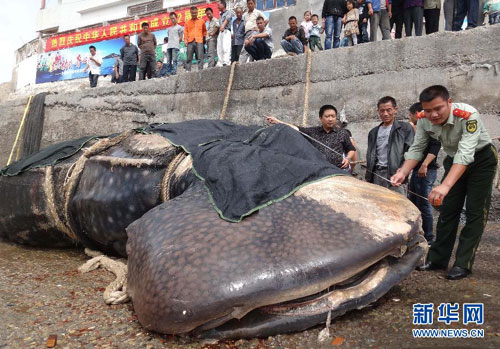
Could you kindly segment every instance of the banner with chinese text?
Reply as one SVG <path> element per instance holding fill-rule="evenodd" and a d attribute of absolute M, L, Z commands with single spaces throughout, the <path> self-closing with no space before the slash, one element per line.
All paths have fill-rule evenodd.
<path fill-rule="evenodd" d="M 132 35 L 141 31 L 141 24 L 145 22 L 149 24 L 151 31 L 164 29 L 172 25 L 169 16 L 169 12 L 164 13 L 135 20 L 121 22 L 103 27 L 93 28 L 71 33 L 55 36 L 47 39 L 45 51 L 47 52 L 64 49 L 76 46 L 88 44 L 110 39 L 123 37 L 126 34 Z M 191 19 L 191 14 L 188 6 L 175 11 L 178 17 L 178 24 L 184 25 L 186 21 Z M 205 17 L 205 12 L 207 8 L 211 8 L 214 12 L 215 17 L 218 17 L 217 3 L 197 5 L 198 11 L 198 18 Z"/>

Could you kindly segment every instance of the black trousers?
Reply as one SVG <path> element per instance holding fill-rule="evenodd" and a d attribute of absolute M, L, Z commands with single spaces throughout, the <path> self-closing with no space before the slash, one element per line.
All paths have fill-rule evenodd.
<path fill-rule="evenodd" d="M 93 88 L 97 86 L 98 78 L 99 78 L 99 74 L 92 74 L 90 71 L 89 74 L 90 87 Z"/>
<path fill-rule="evenodd" d="M 256 61 L 271 58 L 272 53 L 269 47 L 262 38 L 259 38 L 254 41 L 254 43 L 250 45 L 245 48 L 246 50 Z"/>
<path fill-rule="evenodd" d="M 402 38 L 402 34 L 404 18 L 404 8 L 402 7 L 393 7 L 392 10 L 392 16 L 390 20 L 391 31 L 394 25 L 395 25 L 395 38 L 397 39 Z"/>
<path fill-rule="evenodd" d="M 231 62 L 238 62 L 239 60 L 240 54 L 243 47 L 243 45 L 232 45 L 231 56 Z"/>
<path fill-rule="evenodd" d="M 136 79 L 136 77 L 137 65 L 124 65 L 123 70 L 123 82 L 135 81 Z"/>
<path fill-rule="evenodd" d="M 421 36 L 423 29 L 423 7 L 417 6 L 416 6 L 405 9 L 404 16 L 405 33 L 407 37 L 412 36 L 412 32 L 413 26 L 415 29 L 415 36 Z"/>
<path fill-rule="evenodd" d="M 426 34 L 431 34 L 439 31 L 439 27 L 440 9 L 424 9 L 425 25 Z"/>
<path fill-rule="evenodd" d="M 436 228 L 436 240 L 431 246 L 428 256 L 428 261 L 444 267 L 448 265 L 456 239 L 460 216 L 464 202 L 466 206 L 466 223 L 460 234 L 456 256 L 455 265 L 471 270 L 477 248 L 481 239 L 488 218 L 492 192 L 492 183 L 495 175 L 498 158 L 497 152 L 493 145 L 489 145 L 474 154 L 474 162 L 468 165 L 465 172 L 450 190 L 448 195 L 444 198 Z M 445 172 L 444 179 L 453 164 L 453 158 L 447 156 L 443 162 Z"/>

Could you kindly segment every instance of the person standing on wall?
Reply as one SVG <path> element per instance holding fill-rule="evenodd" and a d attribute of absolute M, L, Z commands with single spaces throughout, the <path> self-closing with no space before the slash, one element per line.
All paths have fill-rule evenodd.
<path fill-rule="evenodd" d="M 113 71 L 112 83 L 122 83 L 123 81 L 123 62 L 120 56 L 116 56 L 114 60 Z"/>
<path fill-rule="evenodd" d="M 424 10 L 425 26 L 426 34 L 431 34 L 439 31 L 439 23 L 441 8 L 441 0 L 424 0 Z"/>
<path fill-rule="evenodd" d="M 413 27 L 414 29 L 415 36 L 421 36 L 423 30 L 424 0 L 404 0 L 404 17 L 405 35 L 408 37 L 412 36 Z"/>
<path fill-rule="evenodd" d="M 238 62 L 239 60 L 240 54 L 244 44 L 245 38 L 245 26 L 243 18 L 243 9 L 240 7 L 236 7 L 235 11 L 236 17 L 232 24 L 232 43 L 231 58 L 231 62 Z"/>
<path fill-rule="evenodd" d="M 387 40 L 391 39 L 390 32 L 390 19 L 392 16 L 392 0 L 366 0 L 368 7 L 368 12 L 370 16 L 370 41 L 377 41 L 378 28 L 380 28 L 382 35 L 382 40 Z"/>
<path fill-rule="evenodd" d="M 453 103 L 448 91 L 444 86 L 436 85 L 424 89 L 419 96 L 424 112 L 423 117 L 417 124 L 417 132 L 414 143 L 405 155 L 405 162 L 392 177 L 391 181 L 394 186 L 399 186 L 423 157 L 423 154 L 431 139 L 440 140 L 447 155 L 443 163 L 445 172 L 442 182 L 430 192 L 428 199 L 431 204 L 440 207 L 440 214 L 436 228 L 436 241 L 432 244 L 427 257 L 428 263 L 416 269 L 422 271 L 447 269 L 455 243 L 462 208 L 465 200 L 466 208 L 466 223 L 460 234 L 454 266 L 448 271 L 446 278 L 452 280 L 460 279 L 468 276 L 471 272 L 476 252 L 487 221 L 490 205 L 493 179 L 495 175 L 498 158 L 497 152 L 477 110 L 466 103 Z"/>
<path fill-rule="evenodd" d="M 403 164 L 405 152 L 410 148 L 414 138 L 414 131 L 412 127 L 409 123 L 395 120 L 395 116 L 398 110 L 396 101 L 392 96 L 387 96 L 380 99 L 377 104 L 377 112 L 382 122 L 376 127 L 369 131 L 366 159 L 367 163 L 365 181 L 382 186 L 404 194 L 403 187 L 393 187 L 389 180 L 396 172 L 399 167 Z"/>
<path fill-rule="evenodd" d="M 167 75 L 176 75 L 177 71 L 178 58 L 178 54 L 180 46 L 180 42 L 183 40 L 184 28 L 177 23 L 177 15 L 175 12 L 171 12 L 169 16 L 172 23 L 172 26 L 167 29 L 169 40 L 167 46 L 166 72 Z"/>
<path fill-rule="evenodd" d="M 398 39 L 402 38 L 402 33 L 404 21 L 404 0 L 392 0 L 391 7 L 391 12 L 392 14 L 390 20 L 390 25 L 391 31 L 395 26 L 395 38 Z"/>
<path fill-rule="evenodd" d="M 213 17 L 213 12 L 211 8 L 206 8 L 206 15 L 208 19 L 207 23 L 208 25 L 206 36 L 207 54 L 208 68 L 215 67 L 216 65 L 218 39 L 219 35 L 219 20 Z"/>
<path fill-rule="evenodd" d="M 123 62 L 123 82 L 134 81 L 136 80 L 136 74 L 139 56 L 139 51 L 137 47 L 133 43 L 132 45 L 130 41 L 130 37 L 127 33 L 124 37 L 125 44 L 120 50 L 120 55 Z"/>
<path fill-rule="evenodd" d="M 146 76 L 149 79 L 156 77 L 156 65 L 157 67 L 156 58 L 156 49 L 157 43 L 155 35 L 149 31 L 149 24 L 145 22 L 141 24 L 142 32 L 138 36 L 138 46 L 140 50 L 139 63 L 140 72 L 139 73 L 139 80 L 145 80 Z"/>
<path fill-rule="evenodd" d="M 333 48 L 338 48 L 340 44 L 340 36 L 342 28 L 342 19 L 346 12 L 347 12 L 345 0 L 325 0 L 323 5 L 322 12 L 322 24 L 325 31 L 325 50 L 332 49 L 332 37 L 333 39 Z"/>
<path fill-rule="evenodd" d="M 455 10 L 453 19 L 452 30 L 455 31 L 461 31 L 462 27 L 465 17 L 467 17 L 467 25 L 466 29 L 476 28 L 479 14 L 479 0 L 455 0 Z"/>
<path fill-rule="evenodd" d="M 196 56 L 198 60 L 198 70 L 203 70 L 204 60 L 204 46 L 205 38 L 207 34 L 207 30 L 204 19 L 198 18 L 198 11 L 197 7 L 193 6 L 190 9 L 191 19 L 185 23 L 184 32 L 184 40 L 187 47 L 187 58 L 185 68 L 186 71 L 191 71 L 191 67 L 194 54 L 196 50 Z"/>
<path fill-rule="evenodd" d="M 230 65 L 231 63 L 231 28 L 232 24 L 233 12 L 226 9 L 226 1 L 220 0 L 218 6 L 220 12 L 219 23 L 219 35 L 217 41 L 217 55 L 219 60 L 223 66 Z"/>
<path fill-rule="evenodd" d="M 89 75 L 90 87 L 93 88 L 97 86 L 98 78 L 100 74 L 100 68 L 103 62 L 101 57 L 99 53 L 97 53 L 95 46 L 91 45 L 89 48 L 90 53 L 87 58 L 87 65 L 84 69 L 84 72 L 89 71 Z"/>

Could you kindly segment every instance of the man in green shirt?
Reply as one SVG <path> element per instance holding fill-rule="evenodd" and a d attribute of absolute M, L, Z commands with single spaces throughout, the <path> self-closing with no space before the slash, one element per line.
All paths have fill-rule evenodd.
<path fill-rule="evenodd" d="M 455 243 L 461 210 L 466 197 L 466 210 L 467 222 L 460 235 L 455 264 L 446 277 L 452 280 L 464 278 L 470 274 L 476 251 L 486 224 L 489 211 L 493 180 L 496 170 L 498 155 L 476 109 L 469 105 L 461 103 L 453 103 L 446 88 L 442 86 L 436 85 L 424 89 L 420 95 L 420 101 L 424 110 L 421 120 L 417 123 L 417 130 L 414 142 L 405 156 L 406 161 L 391 178 L 392 185 L 399 186 L 422 158 L 423 152 L 431 138 L 439 140 L 448 156 L 444 161 L 445 174 L 441 183 L 430 192 L 428 199 L 433 206 L 442 206 L 436 229 L 436 241 L 432 244 L 428 256 L 428 263 L 418 269 L 423 271 L 430 270 L 446 269 Z"/>

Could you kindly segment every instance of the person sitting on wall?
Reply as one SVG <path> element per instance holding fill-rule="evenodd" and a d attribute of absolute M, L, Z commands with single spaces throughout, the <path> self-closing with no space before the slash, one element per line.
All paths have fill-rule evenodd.
<path fill-rule="evenodd" d="M 140 70 L 139 77 L 140 80 L 145 80 L 146 76 L 149 79 L 156 77 L 156 49 L 157 43 L 155 35 L 149 31 L 149 24 L 145 22 L 141 24 L 142 32 L 138 36 L 138 46 L 141 51 L 139 59 L 139 66 Z"/>
<path fill-rule="evenodd" d="M 333 165 L 348 171 L 350 162 L 354 161 L 356 154 L 356 148 L 351 144 L 349 133 L 344 129 L 336 126 L 337 122 L 337 109 L 332 105 L 324 105 L 320 108 L 319 117 L 322 126 L 312 127 L 301 127 L 288 123 L 282 121 L 274 117 L 266 116 L 266 121 L 272 124 L 285 124 L 297 130 L 322 143 L 322 145 L 308 138 L 312 145 L 316 147 L 326 158 Z M 333 149 L 333 151 L 327 148 Z"/>
<path fill-rule="evenodd" d="M 297 20 L 295 16 L 291 16 L 289 19 L 289 28 L 285 32 L 283 36 L 283 40 L 281 41 L 281 45 L 285 52 L 290 55 L 295 55 L 304 53 L 305 47 L 307 47 L 307 40 L 305 36 L 304 28 L 297 26 Z"/>
<path fill-rule="evenodd" d="M 163 60 L 157 60 L 157 76 L 159 77 L 163 77 L 167 76 L 166 71 L 165 67 L 164 69 L 164 65 L 162 61 Z"/>
<path fill-rule="evenodd" d="M 90 54 L 87 58 L 87 65 L 84 70 L 84 72 L 89 71 L 89 73 L 90 87 L 93 88 L 97 86 L 98 78 L 100 74 L 100 68 L 103 62 L 101 57 L 99 53 L 97 53 L 96 48 L 95 46 L 91 45 L 89 48 Z"/>
<path fill-rule="evenodd" d="M 245 40 L 247 40 L 254 34 L 258 31 L 258 27 L 256 22 L 258 17 L 263 17 L 266 25 L 267 25 L 269 20 L 264 13 L 255 8 L 255 0 L 247 0 L 247 10 L 243 15 L 245 30 Z M 253 59 L 249 53 L 244 48 L 240 54 L 239 63 L 245 63 L 249 60 Z"/>
<path fill-rule="evenodd" d="M 272 36 L 272 31 L 270 27 L 266 25 L 265 21 L 263 17 L 257 17 L 257 23 L 258 31 L 253 34 L 249 39 L 245 40 L 245 50 L 251 55 L 254 60 L 260 60 L 267 59 L 271 58 L 273 48 L 274 48 Z"/>

